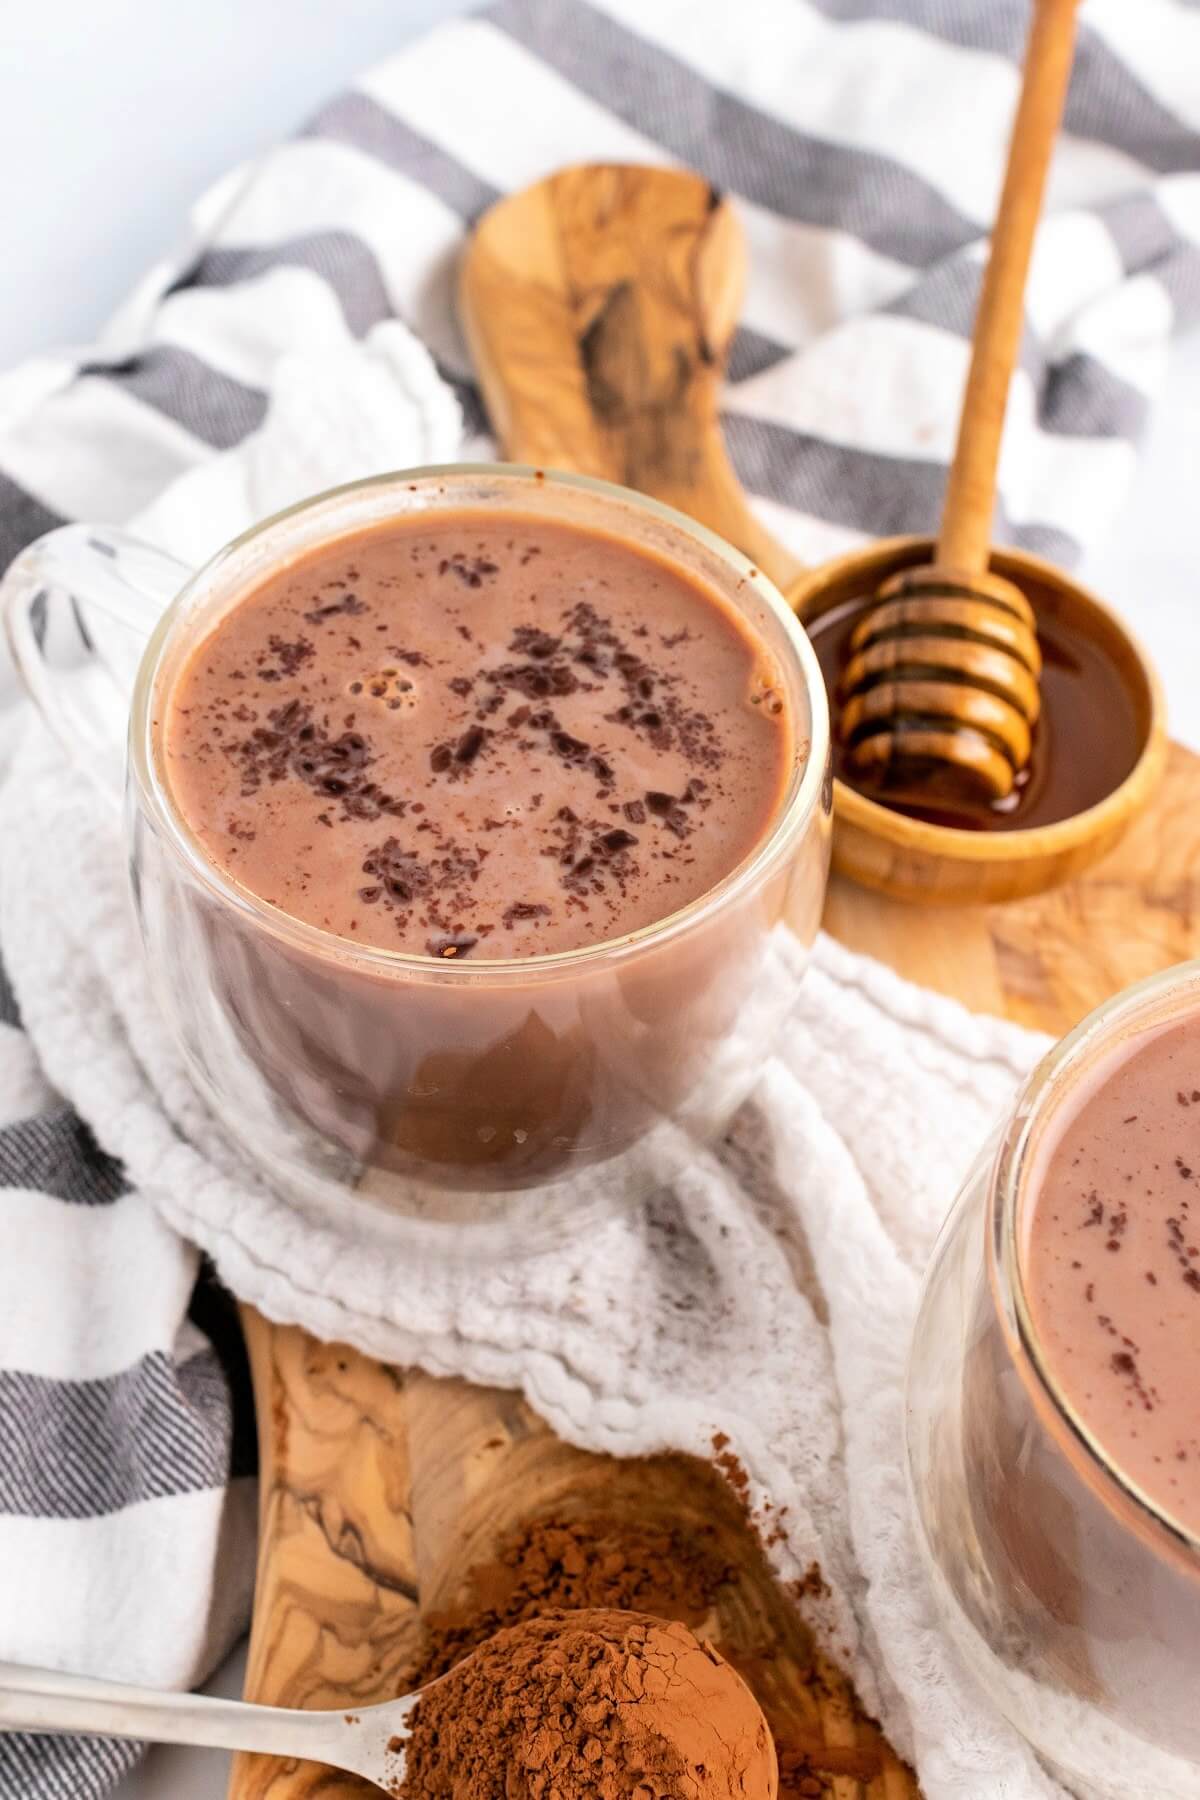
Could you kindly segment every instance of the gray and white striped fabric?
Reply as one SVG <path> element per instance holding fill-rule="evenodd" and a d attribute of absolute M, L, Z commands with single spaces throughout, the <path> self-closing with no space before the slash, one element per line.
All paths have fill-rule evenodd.
<path fill-rule="evenodd" d="M 222 183 L 200 203 L 187 247 L 151 273 L 87 354 L 44 356 L 0 380 L 0 567 L 31 538 L 68 517 L 121 523 L 146 509 L 177 477 L 231 451 L 260 426 L 284 360 L 330 350 L 397 316 L 427 342 L 480 441 L 487 430 L 452 307 L 454 259 L 470 221 L 495 197 L 575 160 L 685 161 L 736 197 L 752 251 L 752 274 L 725 397 L 725 432 L 739 473 L 772 527 L 809 559 L 935 521 L 953 435 L 977 284 L 1012 111 L 1027 8 L 1017 0 L 507 0 L 418 42 L 329 103 L 296 139 Z M 198 1680 L 245 1616 L 250 1462 L 231 1399 L 240 1372 L 221 1298 L 84 1126 L 47 1091 L 15 1011 L 20 970 L 0 986 L 0 1653 L 69 1665 L 78 1643 L 111 1648 L 110 1672 L 161 1683 Z M 1121 500 L 1147 409 L 1163 384 L 1169 334 L 1200 314 L 1200 12 L 1163 0 L 1087 0 L 1062 144 L 1028 294 L 1026 341 L 1003 456 L 998 535 L 1069 562 L 1087 548 Z M 127 1748 L 0 1737 L 0 1796 L 101 1796 L 133 1758 Z"/>
<path fill-rule="evenodd" d="M 202 1677 L 244 1624 L 253 1550 L 253 1429 L 244 1358 L 231 1301 L 201 1268 L 196 1253 L 168 1230 L 81 1120 L 48 1090 L 21 1020 L 13 985 L 0 967 L 0 1656 L 68 1667 L 83 1653 L 90 1668 L 149 1683 L 188 1685 Z M 69 1796 L 107 1793 L 138 1756 L 137 1745 L 0 1734 L 0 1796 Z M 221 1567 L 213 1554 L 219 1541 L 232 1547 Z"/>

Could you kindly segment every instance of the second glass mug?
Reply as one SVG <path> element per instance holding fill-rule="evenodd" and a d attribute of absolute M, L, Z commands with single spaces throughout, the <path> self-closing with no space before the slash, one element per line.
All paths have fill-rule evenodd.
<path fill-rule="evenodd" d="M 134 897 L 153 986 L 195 1083 L 224 1128 L 284 1195 L 324 1211 L 359 1196 L 396 1213 L 439 1220 L 513 1219 L 532 1242 L 540 1222 L 631 1197 L 670 1176 L 670 1147 L 713 1138 L 749 1091 L 785 1014 L 794 983 L 770 973 L 783 919 L 804 952 L 816 936 L 825 892 L 831 830 L 828 709 L 821 674 L 805 635 L 780 595 L 741 555 L 703 527 L 641 496 L 594 480 L 491 464 L 412 470 L 361 481 L 307 501 L 249 530 L 195 572 L 107 527 L 66 526 L 34 544 L 13 563 L 0 595 L 17 670 L 54 732 L 85 770 L 116 791 L 126 708 L 125 822 Z M 239 886 L 210 860 L 180 814 L 163 776 L 156 729 L 176 674 L 217 620 L 272 571 L 317 546 L 399 519 L 476 507 L 592 528 L 665 556 L 707 585 L 752 628 L 775 662 L 795 720 L 795 762 L 780 809 L 752 854 L 714 889 L 677 913 L 624 938 L 558 954 L 446 966 L 419 955 L 359 946 L 281 912 Z M 47 661 L 44 627 L 62 597 L 108 677 L 109 708 Z"/>
<path fill-rule="evenodd" d="M 1200 1543 L 1136 1486 L 1072 1410 L 1046 1361 L 1025 1293 L 1022 1250 L 1039 1151 L 1081 1082 L 1137 1034 L 1200 1014 L 1200 962 L 1180 965 L 1120 993 L 1086 1019 L 1041 1062 L 967 1180 L 938 1240 L 927 1275 L 910 1358 L 907 1399 L 909 1472 L 921 1545 L 944 1622 L 980 1684 L 1080 1800 L 1200 1800 Z"/>

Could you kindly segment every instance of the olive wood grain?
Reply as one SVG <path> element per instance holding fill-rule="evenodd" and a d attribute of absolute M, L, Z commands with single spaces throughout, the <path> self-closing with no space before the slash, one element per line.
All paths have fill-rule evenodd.
<path fill-rule="evenodd" d="M 259 1550 L 253 1625 L 245 1685 L 245 1697 L 308 1709 L 353 1707 L 395 1695 L 419 1654 L 418 1577 L 410 1507 L 409 1396 L 405 1376 L 346 1347 L 319 1343 L 298 1328 L 274 1326 L 248 1307 L 242 1310 L 256 1401 L 260 1455 Z M 229 1793 L 241 1800 L 288 1800 L 359 1795 L 376 1791 L 356 1777 L 308 1763 L 251 1755 L 235 1757 Z"/>
<path fill-rule="evenodd" d="M 591 165 L 567 169 L 492 206 L 475 228 L 464 256 L 460 279 L 460 312 L 492 424 L 509 459 L 570 470 L 628 485 L 682 510 L 737 546 L 782 588 L 794 578 L 800 564 L 754 517 L 726 455 L 717 415 L 724 363 L 740 309 L 746 266 L 745 245 L 735 211 L 703 178 L 687 171 L 624 165 Z"/>
<path fill-rule="evenodd" d="M 1002 905 L 971 905 L 933 911 L 887 897 L 835 873 L 827 899 L 824 924 L 839 941 L 887 962 L 914 981 L 960 999 L 973 1010 L 994 1013 L 1059 1037 L 1111 993 L 1168 965 L 1200 955 L 1200 758 L 1176 744 L 1164 748 L 1165 773 L 1153 796 L 1134 815 L 1116 849 L 1078 877 L 1048 891 Z"/>

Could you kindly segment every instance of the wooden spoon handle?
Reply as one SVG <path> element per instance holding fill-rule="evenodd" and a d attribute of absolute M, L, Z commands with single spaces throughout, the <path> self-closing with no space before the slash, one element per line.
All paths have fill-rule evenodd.
<path fill-rule="evenodd" d="M 1011 377 L 1020 345 L 1026 279 L 1048 168 L 1064 104 L 1073 54 L 1076 0 L 1035 0 L 1022 86 L 1011 137 L 1007 167 L 978 306 L 970 365 L 953 461 L 950 469 L 935 562 L 965 575 L 981 573 L 988 565 L 998 459 Z"/>

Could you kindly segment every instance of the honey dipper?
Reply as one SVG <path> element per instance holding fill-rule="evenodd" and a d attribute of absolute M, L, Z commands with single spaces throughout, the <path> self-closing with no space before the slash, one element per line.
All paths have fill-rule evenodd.
<path fill-rule="evenodd" d="M 839 726 L 850 771 L 887 787 L 911 786 L 941 773 L 972 785 L 990 800 L 1004 800 L 1030 757 L 1032 729 L 1039 713 L 1040 658 L 1033 609 L 1019 587 L 988 570 L 996 473 L 1010 381 L 1020 344 L 1025 284 L 1045 181 L 1066 92 L 1072 58 L 1076 0 L 1035 0 L 1005 177 L 978 306 L 969 371 L 933 563 L 904 570 L 886 582 L 852 633 L 838 686 Z"/>

